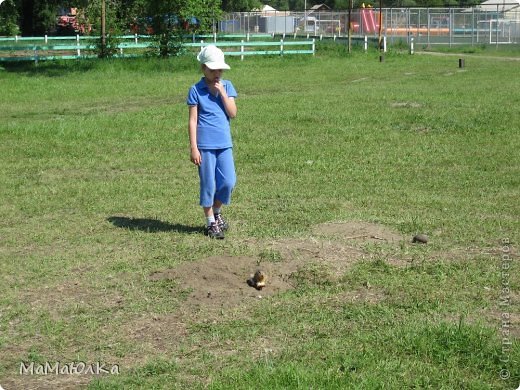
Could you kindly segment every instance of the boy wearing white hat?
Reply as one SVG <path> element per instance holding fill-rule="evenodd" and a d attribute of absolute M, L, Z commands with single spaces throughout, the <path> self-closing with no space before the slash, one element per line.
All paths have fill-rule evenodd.
<path fill-rule="evenodd" d="M 232 142 L 230 128 L 230 120 L 236 116 L 237 112 L 235 101 L 237 94 L 235 89 L 230 81 L 222 79 L 223 71 L 231 68 L 225 62 L 224 53 L 214 45 L 210 45 L 203 48 L 197 57 L 200 64 L 204 77 L 190 88 L 187 99 L 187 103 L 189 107 L 189 134 L 191 153 L 191 160 L 198 168 L 200 183 L 200 204 L 203 208 L 207 224 L 205 232 L 211 238 L 223 239 L 228 226 L 222 215 L 222 206 L 230 203 L 232 191 L 236 182 L 236 177 L 232 149 Z"/>

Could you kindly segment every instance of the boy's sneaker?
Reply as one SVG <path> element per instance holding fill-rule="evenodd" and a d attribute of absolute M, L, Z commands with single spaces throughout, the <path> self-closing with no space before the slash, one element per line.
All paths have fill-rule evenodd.
<path fill-rule="evenodd" d="M 221 231 L 227 231 L 229 227 L 228 223 L 226 222 L 221 213 L 217 213 L 219 214 L 214 214 L 215 220 L 217 224 Z"/>
<path fill-rule="evenodd" d="M 205 234 L 211 238 L 220 239 L 224 239 L 224 233 L 219 227 L 217 223 L 212 223 L 211 225 L 206 227 Z"/>

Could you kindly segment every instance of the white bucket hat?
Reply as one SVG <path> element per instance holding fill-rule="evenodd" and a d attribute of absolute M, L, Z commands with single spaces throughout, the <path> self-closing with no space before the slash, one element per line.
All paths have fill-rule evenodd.
<path fill-rule="evenodd" d="M 225 63 L 224 54 L 222 50 L 213 45 L 210 45 L 203 48 L 197 56 L 197 60 L 202 64 L 206 65 L 209 69 L 213 70 L 220 69 L 230 69 L 230 66 Z"/>

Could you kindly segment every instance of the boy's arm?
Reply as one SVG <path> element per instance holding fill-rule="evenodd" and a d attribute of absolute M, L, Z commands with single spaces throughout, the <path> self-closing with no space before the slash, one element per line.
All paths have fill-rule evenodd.
<path fill-rule="evenodd" d="M 197 106 L 189 106 L 189 122 L 188 127 L 190 146 L 190 155 L 191 153 L 190 159 L 194 164 L 199 166 L 201 163 L 201 156 L 197 146 L 197 124 L 198 110 Z"/>
<path fill-rule="evenodd" d="M 215 84 L 215 86 L 219 92 L 226 112 L 229 118 L 235 118 L 237 114 L 237 109 L 236 105 L 235 100 L 233 97 L 229 97 L 224 86 L 220 80 L 219 82 Z"/>

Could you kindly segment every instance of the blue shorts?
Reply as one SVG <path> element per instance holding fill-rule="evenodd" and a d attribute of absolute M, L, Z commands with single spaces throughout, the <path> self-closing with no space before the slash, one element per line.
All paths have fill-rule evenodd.
<path fill-rule="evenodd" d="M 230 203 L 231 199 L 231 194 L 236 182 L 236 176 L 232 148 L 224 149 L 199 149 L 201 155 L 202 161 L 199 167 L 200 189 L 200 205 L 203 207 L 212 207 L 216 199 L 226 205 Z"/>

